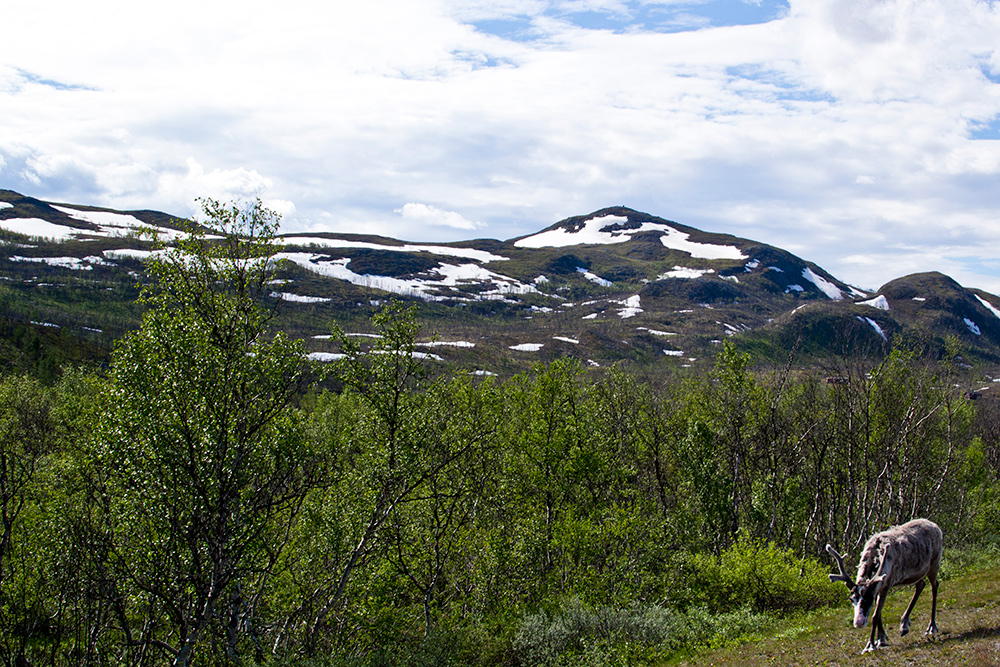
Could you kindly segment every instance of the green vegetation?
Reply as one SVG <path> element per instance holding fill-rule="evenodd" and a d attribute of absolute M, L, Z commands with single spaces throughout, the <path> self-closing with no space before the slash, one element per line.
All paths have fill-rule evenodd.
<path fill-rule="evenodd" d="M 828 541 L 853 554 L 870 532 L 920 515 L 940 523 L 953 556 L 944 571 L 948 577 L 970 577 L 996 563 L 1000 412 L 991 399 L 968 401 L 959 389 L 969 372 L 952 357 L 931 360 L 901 345 L 877 363 L 839 369 L 835 384 L 801 370 L 758 371 L 750 355 L 724 343 L 709 373 L 687 377 L 643 377 L 626 366 L 590 371 L 568 356 L 502 380 L 444 371 L 414 351 L 420 332 L 413 310 L 391 302 L 368 325 L 380 337 L 363 341 L 328 322 L 343 360 L 332 366 L 310 368 L 302 344 L 279 332 L 270 291 L 275 218 L 257 202 L 245 207 L 205 201 L 206 227 L 192 227 L 188 238 L 150 264 L 140 327 L 118 339 L 104 372 L 67 367 L 52 380 L 11 371 L 0 379 L 0 659 L 6 665 L 659 665 L 752 639 L 809 635 L 817 612 L 843 600 L 842 586 L 829 584 L 823 547 Z"/>

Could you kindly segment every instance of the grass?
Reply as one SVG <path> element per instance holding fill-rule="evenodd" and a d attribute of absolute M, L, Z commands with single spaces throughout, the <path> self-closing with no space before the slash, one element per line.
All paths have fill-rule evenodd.
<path fill-rule="evenodd" d="M 697 667 L 713 665 L 771 665 L 775 666 L 822 665 L 833 667 L 860 665 L 965 665 L 980 667 L 1000 665 L 1000 567 L 994 567 L 960 575 L 940 583 L 937 618 L 940 633 L 934 641 L 922 635 L 930 616 L 930 589 L 925 589 L 913 613 L 910 634 L 902 639 L 898 634 L 899 620 L 912 594 L 912 587 L 895 590 L 890 595 L 883 614 L 890 645 L 874 653 L 860 654 L 868 638 L 869 628 L 858 630 L 851 624 L 852 610 L 845 599 L 842 607 L 824 610 L 788 619 L 777 624 L 766 640 L 698 654 L 670 664 Z"/>

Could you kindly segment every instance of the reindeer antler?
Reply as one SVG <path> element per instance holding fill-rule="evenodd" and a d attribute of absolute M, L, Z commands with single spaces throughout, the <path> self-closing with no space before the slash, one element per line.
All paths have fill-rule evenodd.
<path fill-rule="evenodd" d="M 846 568 L 845 568 L 843 556 L 836 551 L 830 544 L 826 544 L 826 551 L 835 558 L 841 574 L 829 574 L 830 582 L 843 581 L 851 589 L 855 588 L 855 583 L 848 573 Z"/>

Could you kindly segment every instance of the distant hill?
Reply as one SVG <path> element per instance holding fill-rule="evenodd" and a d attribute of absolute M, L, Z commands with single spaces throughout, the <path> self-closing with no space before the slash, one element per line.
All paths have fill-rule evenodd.
<path fill-rule="evenodd" d="M 328 334 L 334 321 L 349 333 L 370 334 L 369 316 L 390 298 L 418 304 L 428 358 L 474 372 L 508 374 L 567 354 L 592 367 L 628 360 L 654 371 L 676 372 L 710 364 L 722 340 L 730 339 L 767 361 L 781 363 L 793 349 L 802 365 L 858 355 L 881 356 L 894 336 L 910 337 L 932 354 L 942 354 L 951 339 L 968 360 L 992 365 L 1000 361 L 1000 297 L 963 287 L 945 275 L 930 273 L 902 277 L 871 293 L 846 284 L 822 268 L 780 248 L 724 234 L 710 233 L 624 207 L 612 207 L 560 221 L 534 234 L 506 241 L 483 239 L 437 244 L 408 243 L 385 237 L 350 234 L 284 234 L 279 238 L 281 264 L 271 297 L 282 302 L 277 326 L 305 340 L 318 359 L 334 354 Z M 14 369 L 35 363 L 8 340 L 36 331 L 41 358 L 70 359 L 106 357 L 116 338 L 137 325 L 141 310 L 135 301 L 151 245 L 138 231 L 152 226 L 168 242 L 180 229 L 175 217 L 154 211 L 122 211 L 42 201 L 0 189 L 0 333 L 9 343 L 0 347 L 0 363 Z"/>

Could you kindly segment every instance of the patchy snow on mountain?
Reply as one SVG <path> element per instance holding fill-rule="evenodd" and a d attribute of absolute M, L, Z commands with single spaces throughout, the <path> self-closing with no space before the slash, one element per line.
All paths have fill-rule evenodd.
<path fill-rule="evenodd" d="M 347 281 L 353 284 L 397 294 L 419 298 L 428 301 L 442 301 L 450 299 L 467 299 L 467 296 L 440 294 L 440 290 L 457 286 L 461 283 L 476 282 L 491 285 L 491 289 L 477 295 L 478 299 L 490 300 L 510 294 L 523 294 L 538 291 L 534 286 L 521 283 L 516 280 L 488 270 L 476 264 L 453 265 L 442 264 L 430 270 L 428 274 L 440 276 L 436 279 L 431 277 L 406 279 L 366 274 L 358 274 L 348 268 L 351 258 L 324 259 L 324 255 L 309 253 L 283 252 L 275 254 L 276 259 L 286 259 L 306 269 L 322 275 Z"/>
<path fill-rule="evenodd" d="M 114 237 L 127 236 L 131 234 L 137 234 L 144 230 L 153 230 L 158 234 L 161 240 L 170 241 L 186 236 L 184 232 L 172 229 L 147 224 L 130 215 L 106 211 L 85 211 L 62 206 L 52 205 L 55 209 L 76 220 L 90 223 L 98 226 L 100 230 L 76 230 L 76 234 L 81 234 Z"/>
<path fill-rule="evenodd" d="M 368 249 L 395 252 L 415 253 L 424 252 L 431 254 L 462 258 L 481 262 L 504 261 L 508 258 L 472 248 L 465 248 L 430 245 L 419 245 L 407 244 L 399 246 L 379 244 L 370 242 L 357 241 L 309 236 L 287 235 L 274 239 L 279 244 L 299 246 L 311 246 L 327 248 Z"/>
<path fill-rule="evenodd" d="M 638 229 L 626 230 L 616 230 L 606 229 L 617 225 L 629 223 L 626 217 L 611 215 L 607 215 L 587 219 L 577 231 L 571 231 L 563 227 L 541 232 L 515 241 L 514 246 L 524 248 L 561 247 L 576 245 L 601 245 L 622 243 L 630 240 L 632 234 L 642 231 L 651 231 L 663 228 L 658 225 L 652 225 L 646 223 Z"/>
<path fill-rule="evenodd" d="M 588 280 L 604 287 L 610 287 L 613 283 L 593 273 L 582 267 L 578 267 L 576 271 L 584 276 Z"/>
<path fill-rule="evenodd" d="M 964 323 L 973 334 L 979 336 L 981 335 L 981 331 L 977 324 L 972 320 L 968 318 L 963 318 Z"/>
<path fill-rule="evenodd" d="M 302 303 L 323 303 L 332 301 L 332 298 L 299 295 L 285 292 L 271 292 L 270 297 L 279 299 L 283 301 Z"/>
<path fill-rule="evenodd" d="M 663 351 L 665 355 L 669 356 L 680 357 L 684 356 L 684 352 L 679 350 L 674 350 L 664 349 Z"/>
<path fill-rule="evenodd" d="M 578 345 L 580 341 L 577 339 L 567 337 L 559 336 L 553 336 L 552 339 L 572 344 Z"/>
<path fill-rule="evenodd" d="M 694 258 L 714 260 L 740 260 L 747 258 L 736 246 L 728 246 L 698 243 L 687 240 L 690 235 L 670 227 L 665 227 L 665 232 L 661 237 L 661 242 L 666 248 L 688 253 Z"/>
<path fill-rule="evenodd" d="M 463 341 L 432 341 L 428 342 L 421 342 L 415 343 L 415 345 L 427 347 L 444 347 L 473 348 L 477 345 L 471 342 Z"/>
<path fill-rule="evenodd" d="M 308 360 L 319 362 L 331 362 L 345 358 L 346 355 L 341 353 L 321 352 L 312 352 L 307 355 Z"/>
<path fill-rule="evenodd" d="M 538 343 L 524 343 L 516 345 L 510 346 L 509 345 L 509 349 L 516 351 L 525 352 L 536 352 L 540 350 L 544 347 L 544 344 Z"/>
<path fill-rule="evenodd" d="M 890 311 L 890 307 L 888 302 L 884 295 L 879 295 L 874 298 L 864 301 L 856 302 L 860 305 L 868 306 L 885 311 Z"/>
<path fill-rule="evenodd" d="M 33 237 L 39 237 L 58 241 L 62 241 L 74 238 L 83 231 L 62 225 L 54 224 L 38 218 L 13 218 L 15 219 L 0 220 L 0 228 L 8 231 Z"/>
<path fill-rule="evenodd" d="M 706 269 L 700 269 L 688 267 L 676 266 L 672 270 L 664 273 L 657 276 L 657 280 L 672 279 L 694 279 L 702 277 L 709 274 L 715 273 L 715 270 L 710 268 Z"/>
<path fill-rule="evenodd" d="M 645 311 L 640 306 L 640 295 L 635 295 L 621 301 L 616 302 L 624 307 L 618 311 L 618 315 L 623 319 L 631 318 Z"/>
<path fill-rule="evenodd" d="M 975 295 L 980 302 L 985 307 L 997 317 L 1000 318 L 1000 311 L 990 303 L 979 295 Z"/>
<path fill-rule="evenodd" d="M 125 259 L 137 259 L 143 261 L 154 255 L 164 254 L 165 250 L 157 250 L 153 251 L 149 250 L 133 249 L 124 248 L 120 249 L 104 250 L 102 254 L 108 258 Z"/>
<path fill-rule="evenodd" d="M 10 261 L 28 263 L 43 263 L 50 266 L 58 267 L 73 270 L 93 270 L 93 264 L 109 264 L 103 258 L 97 257 L 88 257 L 84 258 L 70 257 L 27 257 L 14 255 L 9 257 Z"/>
<path fill-rule="evenodd" d="M 889 341 L 884 331 L 878 323 L 874 320 L 872 318 L 866 317 L 857 316 L 858 321 L 867 322 L 883 340 Z"/>
<path fill-rule="evenodd" d="M 618 227 L 628 223 L 628 218 L 614 215 L 605 215 L 588 219 L 575 231 L 560 227 L 517 240 L 513 245 L 524 248 L 563 247 L 574 245 L 601 245 L 622 243 L 631 240 L 633 235 L 646 232 L 661 232 L 660 242 L 667 248 L 687 253 L 693 257 L 705 259 L 731 259 L 738 260 L 747 258 L 737 247 L 697 243 L 689 240 L 689 234 L 673 228 L 663 223 L 645 222 L 636 228 L 629 229 Z"/>
<path fill-rule="evenodd" d="M 842 291 L 832 283 L 812 271 L 809 267 L 805 267 L 802 272 L 802 277 L 810 281 L 828 297 L 833 300 L 842 300 L 844 296 Z"/>
<path fill-rule="evenodd" d="M 1 210 L 9 208 L 13 208 L 13 204 L 6 202 L 0 201 L 0 210 Z"/>
<path fill-rule="evenodd" d="M 644 331 L 652 335 L 657 336 L 677 336 L 677 333 L 673 332 L 669 332 L 647 328 L 648 327 L 637 327 L 637 331 Z"/>

